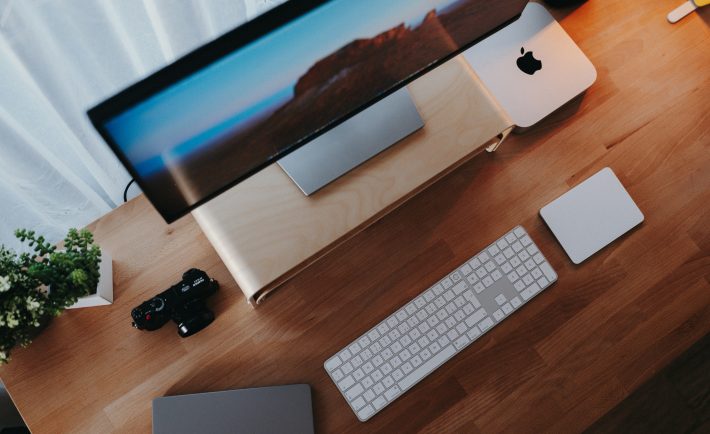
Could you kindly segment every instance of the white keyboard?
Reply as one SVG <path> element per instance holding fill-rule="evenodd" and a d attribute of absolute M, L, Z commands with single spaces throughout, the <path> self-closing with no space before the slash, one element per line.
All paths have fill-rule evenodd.
<path fill-rule="evenodd" d="M 366 421 L 520 307 L 537 294 L 557 280 L 557 275 L 523 228 L 518 226 L 452 272 L 326 361 L 323 366 L 361 422 Z"/>

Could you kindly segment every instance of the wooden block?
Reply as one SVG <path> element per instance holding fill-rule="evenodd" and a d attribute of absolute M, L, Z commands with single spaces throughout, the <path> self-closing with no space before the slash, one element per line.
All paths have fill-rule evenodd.
<path fill-rule="evenodd" d="M 271 291 L 333 248 L 380 218 L 472 156 L 491 144 L 490 140 L 510 129 L 512 123 L 486 90 L 465 61 L 460 56 L 409 85 L 409 90 L 425 122 L 424 128 L 335 181 L 310 197 L 305 197 L 278 165 L 274 164 L 194 211 L 193 215 L 249 300 L 258 303 Z"/>

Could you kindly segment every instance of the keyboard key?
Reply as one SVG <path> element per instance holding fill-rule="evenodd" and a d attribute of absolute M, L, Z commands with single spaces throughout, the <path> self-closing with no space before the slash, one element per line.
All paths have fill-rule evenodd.
<path fill-rule="evenodd" d="M 479 337 L 481 334 L 481 333 L 477 327 L 475 325 L 472 329 L 467 332 L 467 335 L 472 341 Z"/>
<path fill-rule="evenodd" d="M 463 348 L 470 342 L 469 338 L 465 335 L 461 335 L 455 342 L 454 340 L 454 345 L 457 350 L 461 350 Z"/>
<path fill-rule="evenodd" d="M 536 268 L 531 271 L 531 274 L 534 279 L 539 279 L 542 275 L 542 273 L 539 268 Z"/>
<path fill-rule="evenodd" d="M 476 270 L 476 275 L 480 278 L 482 279 L 483 278 L 487 275 L 487 271 L 482 267 Z"/>
<path fill-rule="evenodd" d="M 372 373 L 371 377 L 375 382 L 379 382 L 384 376 L 381 371 L 377 370 Z M 377 392 L 377 390 L 374 391 L 377 393 L 381 393 L 382 392 Z"/>
<path fill-rule="evenodd" d="M 525 301 L 529 300 L 534 294 L 530 289 L 525 289 L 525 290 L 521 292 L 521 295 Z"/>
<path fill-rule="evenodd" d="M 332 358 L 325 363 L 325 366 L 326 370 L 331 371 L 333 370 L 342 364 L 342 360 L 336 355 L 336 356 Z"/>
<path fill-rule="evenodd" d="M 502 239 L 498 241 L 497 240 L 496 244 L 499 249 L 504 250 L 508 245 L 507 241 L 504 239 Z"/>
<path fill-rule="evenodd" d="M 481 262 L 477 259 L 479 258 L 472 258 L 468 263 L 470 267 L 474 270 L 476 270 L 481 266 Z"/>
<path fill-rule="evenodd" d="M 467 286 L 465 282 L 463 281 L 459 281 L 452 289 L 452 290 L 456 295 L 460 295 L 463 291 L 467 289 Z"/>
<path fill-rule="evenodd" d="M 483 332 L 484 332 L 488 329 L 494 325 L 493 320 L 489 317 L 482 321 L 478 324 L 478 328 Z"/>
<path fill-rule="evenodd" d="M 500 280 L 498 279 L 502 278 L 502 273 L 498 270 L 494 270 L 491 274 L 492 279 L 495 281 Z"/>
<path fill-rule="evenodd" d="M 446 336 L 448 335 L 443 335 L 437 340 L 437 344 L 442 347 L 447 345 L 450 341 L 450 338 Z"/>
<path fill-rule="evenodd" d="M 457 271 L 454 272 L 450 274 L 452 275 L 449 276 L 454 283 L 461 281 L 462 277 L 460 273 Z"/>
<path fill-rule="evenodd" d="M 364 399 L 369 402 L 370 401 L 374 400 L 376 397 L 376 395 L 372 389 L 368 390 L 363 394 Z"/>
<path fill-rule="evenodd" d="M 528 271 L 525 267 L 524 265 L 521 265 L 517 267 L 515 271 L 517 272 L 519 276 L 524 276 Z"/>
<path fill-rule="evenodd" d="M 489 250 L 487 250 L 490 255 L 490 256 L 494 257 L 500 253 L 500 249 L 494 244 L 492 246 L 487 249 Z"/>
<path fill-rule="evenodd" d="M 425 297 L 418 297 L 414 302 L 416 307 L 419 309 L 420 309 L 426 305 L 426 300 L 423 298 Z M 388 323 L 389 326 L 390 324 L 390 327 L 393 327 L 393 325 Z"/>
<path fill-rule="evenodd" d="M 435 295 L 440 295 L 443 291 L 444 289 L 442 285 L 441 284 L 437 284 L 432 288 Z"/>
<path fill-rule="evenodd" d="M 513 310 L 513 308 L 511 304 L 509 303 L 507 303 L 502 306 L 502 309 L 505 315 L 506 315 L 510 314 Z"/>
<path fill-rule="evenodd" d="M 399 322 L 405 321 L 408 316 L 405 310 L 401 310 L 397 312 L 395 316 Z M 421 300 L 422 304 L 422 308 L 424 306 L 425 302 L 423 299 L 419 298 L 416 300 Z"/>
<path fill-rule="evenodd" d="M 549 283 L 549 282 L 545 277 L 541 277 L 537 282 L 539 286 L 543 288 L 547 286 Z"/>
<path fill-rule="evenodd" d="M 530 258 L 530 255 L 526 252 L 528 251 L 522 251 L 518 254 L 518 258 L 523 262 L 524 262 Z"/>
<path fill-rule="evenodd" d="M 398 381 L 405 376 L 401 369 L 396 369 L 392 374 L 392 376 L 395 381 Z"/>
<path fill-rule="evenodd" d="M 493 313 L 493 315 L 496 320 L 496 321 L 500 321 L 504 318 L 504 314 L 502 310 L 500 308 Z"/>
<path fill-rule="evenodd" d="M 366 402 L 364 398 L 361 396 L 362 397 L 358 397 L 356 400 L 352 401 L 352 407 L 356 410 L 358 410 L 364 406 L 365 406 Z"/>
<path fill-rule="evenodd" d="M 523 228 L 519 227 L 516 227 L 513 232 L 516 236 L 516 237 L 520 238 L 524 236 L 526 236 L 526 234 Z"/>
<path fill-rule="evenodd" d="M 349 350 L 348 349 L 344 349 L 340 354 L 340 358 L 341 357 L 343 361 L 345 361 L 349 360 L 352 356 Z"/>
<path fill-rule="evenodd" d="M 511 257 L 510 262 L 509 262 L 514 269 L 517 269 L 522 263 L 518 257 L 517 256 L 512 258 Z"/>
<path fill-rule="evenodd" d="M 499 294 L 499 295 L 495 297 L 495 300 L 498 305 L 501 306 L 507 301 L 506 297 L 502 294 Z"/>
<path fill-rule="evenodd" d="M 510 282 L 513 283 L 517 280 L 518 280 L 519 276 L 517 272 L 515 271 L 511 271 L 507 276 Z"/>
<path fill-rule="evenodd" d="M 374 412 L 374 408 L 370 405 L 368 405 L 358 412 L 358 416 L 360 420 L 365 420 L 370 417 Z"/>
<path fill-rule="evenodd" d="M 484 267 L 489 273 L 496 269 L 496 268 L 495 264 L 492 261 L 485 263 Z"/>
<path fill-rule="evenodd" d="M 378 396 L 372 403 L 372 404 L 376 410 L 380 410 L 381 409 L 386 405 L 387 401 L 383 396 Z"/>
<path fill-rule="evenodd" d="M 481 321 L 486 315 L 485 309 L 481 309 L 469 317 L 465 320 L 465 324 L 470 327 L 474 327 L 474 325 Z"/>
<path fill-rule="evenodd" d="M 528 235 L 523 235 L 525 236 L 521 237 L 521 243 L 525 246 L 527 246 L 532 243 L 532 241 Z"/>
<path fill-rule="evenodd" d="M 341 368 L 345 374 L 347 374 L 351 373 L 354 369 L 353 365 L 349 362 L 348 362 Z"/>
<path fill-rule="evenodd" d="M 479 279 L 475 273 L 468 275 L 467 279 L 466 279 L 469 284 L 470 285 L 474 285 Z"/>
<path fill-rule="evenodd" d="M 511 303 L 514 308 L 518 308 L 522 303 L 519 297 L 516 297 L 511 300 Z"/>
<path fill-rule="evenodd" d="M 446 289 L 451 288 L 449 287 L 453 286 L 453 283 L 449 277 L 445 277 L 441 282 L 441 283 L 445 290 Z"/>
<path fill-rule="evenodd" d="M 524 290 L 526 288 L 525 283 L 521 280 L 519 280 L 514 283 L 514 285 L 515 289 L 519 292 Z"/>
<path fill-rule="evenodd" d="M 378 339 L 379 339 L 380 335 L 377 329 L 373 329 L 373 330 L 369 332 L 367 336 L 371 339 L 370 340 L 374 342 L 375 341 Z"/>
<path fill-rule="evenodd" d="M 372 379 L 369 376 L 362 379 L 361 383 L 365 389 L 369 389 L 374 383 Z M 367 397 L 368 401 L 372 399 L 373 398 L 368 398 Z"/>
<path fill-rule="evenodd" d="M 547 279 L 552 282 L 556 280 L 557 279 L 557 275 L 548 263 L 544 263 L 539 266 L 541 270 Z"/>
<path fill-rule="evenodd" d="M 471 266 L 467 263 L 465 263 L 462 267 L 461 265 L 460 271 L 466 276 L 467 276 L 473 271 Z"/>
<path fill-rule="evenodd" d="M 494 257 L 495 262 L 499 265 L 499 266 L 503 264 L 507 261 L 506 257 L 502 254 L 499 254 Z"/>
<path fill-rule="evenodd" d="M 337 384 L 339 388 L 340 386 L 340 390 L 348 390 L 354 383 L 355 385 L 355 379 L 351 376 L 353 375 L 349 375 L 343 379 L 344 380 Z"/>
<path fill-rule="evenodd" d="M 480 294 L 485 288 L 485 285 L 481 282 L 479 282 L 474 285 L 474 289 L 476 293 Z"/>
<path fill-rule="evenodd" d="M 390 401 L 398 395 L 399 395 L 401 391 L 399 386 L 394 386 L 393 387 L 386 391 L 385 393 L 385 397 Z"/>
<path fill-rule="evenodd" d="M 533 256 L 533 260 L 538 264 L 541 264 L 543 261 L 544 263 L 544 258 L 541 253 L 538 253 Z"/>
<path fill-rule="evenodd" d="M 527 253 L 532 256 L 539 252 L 539 250 L 534 244 L 530 244 L 526 249 Z"/>
<path fill-rule="evenodd" d="M 513 233 L 509 233 L 504 237 L 507 242 L 511 244 L 515 242 L 517 240 L 515 235 Z"/>
<path fill-rule="evenodd" d="M 503 252 L 503 253 L 507 259 L 508 259 L 512 258 L 515 254 L 512 248 L 508 247 Z"/>
<path fill-rule="evenodd" d="M 511 273 L 512 270 L 513 272 L 513 267 L 508 263 L 507 262 L 501 266 L 501 269 L 503 273 L 507 274 Z"/>
<path fill-rule="evenodd" d="M 536 266 L 535 262 L 531 259 L 527 259 L 529 260 L 525 261 L 525 266 L 529 271 L 534 269 Z"/>
<path fill-rule="evenodd" d="M 427 375 L 434 369 L 456 353 L 455 347 L 451 345 L 446 347 L 434 357 L 430 359 L 399 382 L 399 388 L 405 390 L 415 384 Z"/>
<path fill-rule="evenodd" d="M 486 276 L 482 281 L 485 286 L 486 287 L 490 287 L 494 282 L 491 276 Z"/>
<path fill-rule="evenodd" d="M 523 248 L 522 244 L 518 241 L 516 241 L 511 247 L 516 253 L 521 251 Z"/>
<path fill-rule="evenodd" d="M 479 301 L 473 293 L 473 292 L 469 290 L 464 293 L 464 298 L 470 302 L 476 308 L 480 307 L 481 305 Z"/>
<path fill-rule="evenodd" d="M 486 263 L 490 258 L 486 252 L 483 252 L 478 255 L 478 259 L 479 259 L 481 263 Z"/>

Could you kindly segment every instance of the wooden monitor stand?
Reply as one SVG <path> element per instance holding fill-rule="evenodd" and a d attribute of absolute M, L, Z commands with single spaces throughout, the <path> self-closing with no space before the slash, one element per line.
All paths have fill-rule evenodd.
<path fill-rule="evenodd" d="M 304 195 L 278 165 L 274 164 L 194 211 L 193 215 L 250 302 L 257 305 L 272 291 L 342 242 L 356 234 L 465 161 L 492 144 L 497 145 L 513 127 L 511 121 L 478 79 L 463 58 L 457 57 L 409 85 L 408 89 L 425 123 L 425 127 L 325 187 L 309 198 Z"/>

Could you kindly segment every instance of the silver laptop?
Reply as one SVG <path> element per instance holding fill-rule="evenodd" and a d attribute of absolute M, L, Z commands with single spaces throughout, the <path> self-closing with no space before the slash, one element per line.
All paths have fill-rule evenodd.
<path fill-rule="evenodd" d="M 245 433 L 254 434 L 265 433 L 313 434 L 314 428 L 310 385 L 303 384 L 235 390 L 157 398 L 153 402 L 153 434 L 228 434 Z"/>
<path fill-rule="evenodd" d="M 549 12 L 541 4 L 530 2 L 518 20 L 485 39 L 465 52 L 465 58 L 496 100 L 500 103 L 516 126 L 526 128 L 535 124 L 583 92 L 595 82 L 597 73 L 593 64 Z"/>

